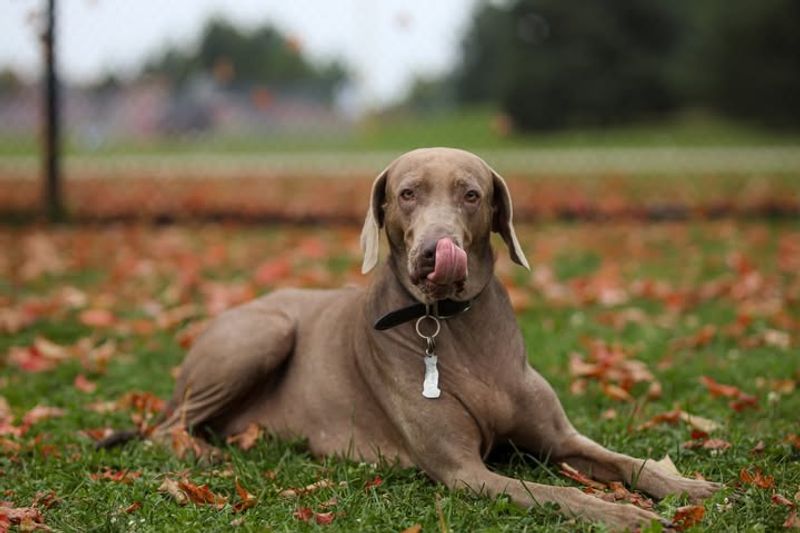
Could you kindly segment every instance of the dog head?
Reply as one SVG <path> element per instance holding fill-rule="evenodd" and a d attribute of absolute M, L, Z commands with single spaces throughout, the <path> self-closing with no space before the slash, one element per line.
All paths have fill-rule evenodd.
<path fill-rule="evenodd" d="M 361 245 L 364 253 L 363 272 L 369 272 L 377 263 L 381 228 L 385 228 L 390 248 L 390 262 L 402 284 L 420 301 L 429 303 L 437 299 L 447 298 L 468 299 L 476 296 L 489 280 L 493 270 L 493 257 L 490 244 L 491 231 L 499 233 L 507 246 L 512 260 L 526 268 L 530 268 L 517 240 L 512 221 L 512 205 L 509 192 L 504 180 L 479 157 L 461 150 L 445 148 L 430 148 L 411 151 L 396 159 L 374 180 L 370 205 L 361 235 Z"/>

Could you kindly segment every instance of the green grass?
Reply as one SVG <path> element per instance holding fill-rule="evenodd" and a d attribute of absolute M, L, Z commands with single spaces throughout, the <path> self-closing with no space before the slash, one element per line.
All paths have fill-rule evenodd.
<path fill-rule="evenodd" d="M 435 112 L 426 114 L 393 114 L 369 117 L 353 125 L 352 130 L 327 133 L 311 130 L 297 134 L 287 133 L 259 136 L 222 135 L 189 137 L 162 137 L 139 141 L 130 140 L 108 141 L 99 147 L 89 147 L 74 136 L 67 135 L 65 146 L 67 155 L 169 154 L 216 153 L 224 154 L 271 153 L 317 151 L 339 151 L 352 152 L 382 150 L 401 151 L 423 146 L 456 146 L 473 150 L 517 148 L 658 147 L 738 146 L 788 146 L 800 144 L 799 132 L 775 132 L 699 113 L 685 113 L 669 118 L 613 127 L 573 129 L 563 131 L 525 134 L 501 135 L 495 127 L 497 111 L 487 108 L 469 108 L 460 110 Z M 0 131 L 0 155 L 34 155 L 38 146 L 36 139 L 5 136 Z"/>
<path fill-rule="evenodd" d="M 649 280 L 688 290 L 714 279 L 741 282 L 730 266 L 738 253 L 748 258 L 758 274 L 778 288 L 734 298 L 724 295 L 671 313 L 661 301 L 641 295 L 613 307 L 589 302 L 557 302 L 547 298 L 503 258 L 499 271 L 508 271 L 530 301 L 519 317 L 532 364 L 554 385 L 576 427 L 606 446 L 635 456 L 659 458 L 668 453 L 681 471 L 725 483 L 729 487 L 706 503 L 706 519 L 695 531 L 778 531 L 788 511 L 769 500 L 774 490 L 791 499 L 800 487 L 800 451 L 783 440 L 799 430 L 800 394 L 777 395 L 757 386 L 757 378 L 800 380 L 797 330 L 792 331 L 792 349 L 745 345 L 725 333 L 697 348 L 676 348 L 675 340 L 693 336 L 702 325 L 713 324 L 723 331 L 746 305 L 764 304 L 746 333 L 752 336 L 799 321 L 798 272 L 781 266 L 800 244 L 800 223 L 719 222 L 651 226 L 629 225 L 549 225 L 520 228 L 522 242 L 536 268 L 551 268 L 558 284 L 609 278 L 604 269 L 613 268 L 622 286 L 633 293 L 636 281 Z M 420 471 L 334 459 L 314 460 L 301 442 L 261 441 L 248 453 L 228 446 L 228 464 L 209 467 L 176 458 L 165 449 L 136 442 L 108 451 L 94 451 L 91 442 L 77 433 L 84 428 L 130 426 L 127 411 L 102 415 L 84 408 L 91 401 L 116 399 L 129 390 L 146 390 L 166 398 L 173 387 L 169 370 L 180 362 L 183 352 L 175 338 L 175 327 L 143 336 L 114 330 L 95 330 L 79 323 L 77 310 L 57 310 L 17 333 L 0 336 L 0 355 L 12 346 L 26 346 L 38 335 L 65 345 L 94 334 L 96 342 L 114 338 L 119 346 L 105 373 L 88 373 L 99 387 L 92 395 L 77 391 L 71 383 L 79 372 L 87 373 L 76 361 L 68 361 L 51 371 L 33 374 L 3 366 L 0 391 L 18 417 L 38 403 L 66 408 L 66 416 L 38 423 L 19 441 L 27 448 L 22 453 L 0 453 L 0 499 L 28 506 L 39 491 L 55 491 L 61 503 L 44 512 L 47 525 L 60 531 L 228 531 L 232 520 L 242 518 L 241 531 L 300 531 L 321 529 L 315 524 L 301 523 L 291 515 L 300 505 L 315 509 L 335 497 L 336 520 L 327 529 L 338 531 L 399 531 L 418 522 L 425 531 L 439 531 L 438 503 L 450 531 L 602 531 L 602 527 L 568 521 L 550 508 L 519 509 L 503 497 L 493 500 L 466 493 L 454 493 L 428 480 Z M 286 283 L 343 284 L 357 267 L 356 232 L 350 229 L 285 230 L 205 226 L 193 228 L 64 228 L 42 235 L 34 228 L 0 229 L 0 245 L 13 245 L 0 284 L 0 303 L 16 308 L 35 299 L 47 300 L 68 284 L 85 292 L 96 307 L 112 294 L 115 314 L 126 319 L 142 316 L 143 302 L 172 302 L 169 287 L 197 266 L 200 284 L 188 286 L 187 301 L 204 302 L 203 282 L 245 283 L 263 260 L 288 256 L 295 268 Z M 581 396 L 569 393 L 568 358 L 572 352 L 584 352 L 585 337 L 617 341 L 634 350 L 663 384 L 663 397 L 652 402 L 621 403 L 604 396 L 595 383 Z M 180 506 L 157 490 L 164 477 L 181 472 L 233 500 L 235 476 L 260 502 L 241 515 L 207 506 Z M 724 424 L 714 436 L 732 442 L 732 448 L 721 453 L 680 447 L 690 436 L 687 427 L 663 425 L 643 432 L 629 430 L 655 414 L 671 409 L 676 402 L 692 413 Z M 564 485 L 574 484 L 525 453 L 511 453 L 494 459 L 493 469 L 537 482 Z M 757 395 L 761 409 L 733 412 L 724 399 L 712 398 L 697 380 L 702 374 Z M 36 261 L 31 242 L 44 235 L 63 262 L 63 269 L 29 279 L 22 274 L 26 262 Z M 320 263 L 297 251 L 306 237 L 322 241 L 333 277 L 310 282 L 306 276 Z M 772 491 L 737 484 L 739 470 L 757 466 L 776 480 Z M 129 484 L 92 480 L 89 475 L 107 466 L 142 473 Z M 279 489 L 305 486 L 322 478 L 337 484 L 294 500 L 278 497 Z M 605 320 L 610 313 L 640 308 L 648 319 L 616 329 Z M 659 503 L 656 510 L 668 518 L 685 501 L 677 497 Z M 769 312 L 767 298 L 780 302 L 781 313 Z M 129 515 L 121 511 L 137 500 L 143 507 Z M 749 453 L 759 440 L 767 445 L 762 455 Z M 599 415 L 612 407 L 619 413 L 610 421 Z M 363 488 L 377 475 L 384 480 L 377 488 Z M 672 365 L 662 368 L 657 364 L 669 355 Z"/>

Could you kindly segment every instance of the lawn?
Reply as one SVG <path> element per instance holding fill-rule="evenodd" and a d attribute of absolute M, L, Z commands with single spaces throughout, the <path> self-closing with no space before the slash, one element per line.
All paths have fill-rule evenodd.
<path fill-rule="evenodd" d="M 111 429 L 147 425 L 172 390 L 173 370 L 207 317 L 282 285 L 324 287 L 369 281 L 360 275 L 357 227 L 263 227 L 207 224 L 179 226 L 128 225 L 0 228 L 0 531 L 5 530 L 3 515 L 28 527 L 43 524 L 60 531 L 227 531 L 235 525 L 244 531 L 282 530 L 401 531 L 419 524 L 423 531 L 586 531 L 602 529 L 563 518 L 551 508 L 519 509 L 503 497 L 493 500 L 436 486 L 418 471 L 342 460 L 312 458 L 301 442 L 280 442 L 266 437 L 251 442 L 221 443 L 229 457 L 220 465 L 204 466 L 142 441 L 96 452 L 92 443 Z M 576 427 L 604 445 L 634 455 L 659 459 L 668 455 L 683 474 L 724 482 L 726 489 L 707 502 L 695 531 L 776 531 L 792 521 L 800 499 L 800 393 L 800 223 L 726 220 L 651 224 L 624 222 L 527 225 L 518 229 L 534 271 L 530 275 L 501 258 L 496 269 L 509 288 L 533 365 L 555 386 Z M 512 451 L 493 458 L 493 469 L 549 484 L 578 485 L 553 465 L 545 465 L 525 453 Z M 182 505 L 164 489 L 166 479 L 183 483 L 184 492 L 204 484 L 217 498 Z M 670 518 L 687 501 L 672 497 L 654 504 L 658 513 Z M 256 500 L 237 491 L 237 484 Z"/>
<path fill-rule="evenodd" d="M 376 151 L 399 152 L 422 146 L 456 146 L 474 150 L 592 148 L 617 148 L 756 147 L 797 146 L 800 142 L 800 132 L 769 130 L 698 112 L 688 112 L 669 117 L 614 127 L 576 128 L 563 131 L 508 134 L 498 110 L 485 107 L 470 107 L 443 111 L 410 113 L 400 112 L 365 117 L 347 126 L 322 134 L 314 123 L 302 131 L 256 135 L 251 132 L 222 134 L 207 133 L 179 136 L 161 136 L 137 139 L 105 139 L 99 145 L 96 138 L 87 141 L 77 132 L 65 129 L 65 152 L 69 155 L 117 156 L 122 155 L 193 155 L 276 154 L 318 152 L 345 152 L 349 154 Z M 35 156 L 38 152 L 38 139 L 0 131 L 0 156 Z"/>

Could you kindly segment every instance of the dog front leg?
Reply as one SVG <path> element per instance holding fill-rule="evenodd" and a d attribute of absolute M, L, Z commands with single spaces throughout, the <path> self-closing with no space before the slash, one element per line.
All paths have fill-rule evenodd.
<path fill-rule="evenodd" d="M 569 421 L 558 398 L 549 383 L 532 369 L 528 370 L 517 399 L 517 410 L 515 426 L 510 438 L 515 445 L 533 452 L 554 462 L 566 462 L 601 481 L 621 481 L 660 499 L 670 494 L 686 494 L 695 501 L 707 498 L 723 486 L 716 483 L 682 477 L 651 460 L 642 460 L 611 451 L 577 432 Z"/>
<path fill-rule="evenodd" d="M 610 503 L 584 493 L 577 488 L 552 486 L 516 479 L 500 475 L 489 470 L 477 455 L 456 470 L 443 474 L 440 480 L 452 489 L 470 491 L 493 498 L 505 494 L 515 503 L 524 507 L 529 507 L 551 503 L 557 505 L 561 513 L 568 517 L 603 523 L 615 530 L 636 530 L 655 521 L 669 527 L 669 522 L 652 512 L 627 504 Z"/>

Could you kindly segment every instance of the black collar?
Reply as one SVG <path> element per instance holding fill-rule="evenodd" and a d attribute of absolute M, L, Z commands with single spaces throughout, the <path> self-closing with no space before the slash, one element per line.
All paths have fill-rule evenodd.
<path fill-rule="evenodd" d="M 385 330 L 424 316 L 428 313 L 428 306 L 421 303 L 417 303 L 388 313 L 379 318 L 374 325 L 375 330 Z M 431 306 L 436 309 L 436 317 L 440 319 L 446 319 L 466 311 L 469 309 L 477 297 L 467 301 L 456 301 L 449 299 L 438 300 L 435 307 Z"/>

